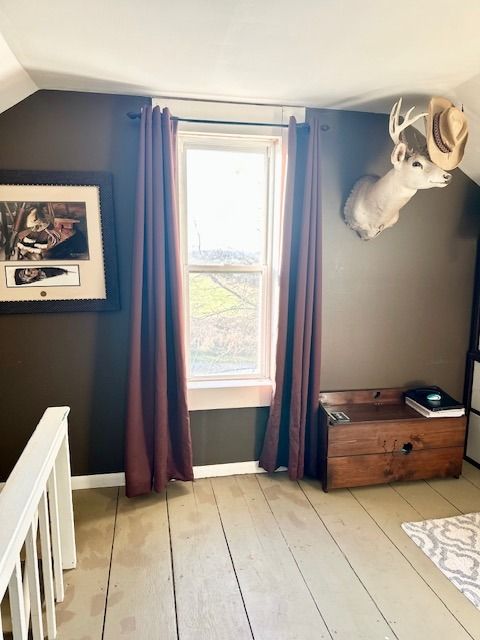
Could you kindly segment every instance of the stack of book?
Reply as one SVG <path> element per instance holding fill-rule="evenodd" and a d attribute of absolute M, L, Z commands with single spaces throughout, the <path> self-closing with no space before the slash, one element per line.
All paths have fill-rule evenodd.
<path fill-rule="evenodd" d="M 405 392 L 405 403 L 422 415 L 429 418 L 440 417 L 459 417 L 465 415 L 465 406 L 455 400 L 440 388 L 436 386 L 431 387 L 412 389 Z"/>

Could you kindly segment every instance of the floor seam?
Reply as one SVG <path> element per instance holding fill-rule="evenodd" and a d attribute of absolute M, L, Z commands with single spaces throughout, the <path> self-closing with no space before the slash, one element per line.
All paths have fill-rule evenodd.
<path fill-rule="evenodd" d="M 321 610 L 300 567 L 296 558 L 284 534 L 281 526 L 277 519 L 261 485 L 258 479 L 258 476 L 256 476 L 256 480 L 260 490 L 271 513 L 276 523 L 282 537 L 298 570 L 307 589 L 318 612 L 331 639 L 333 640 L 333 636 Z"/>
<path fill-rule="evenodd" d="M 317 517 L 322 523 L 325 529 L 341 553 L 345 560 L 371 600 L 380 615 L 396 640 L 400 640 L 397 635 L 389 623 L 383 612 L 351 563 L 348 557 L 331 532 L 323 519 L 318 512 L 300 483 L 297 481 L 298 486 L 308 501 Z"/>
<path fill-rule="evenodd" d="M 463 624 L 445 602 L 427 581 L 419 570 L 415 566 L 389 535 L 384 531 L 375 519 L 350 490 L 349 491 L 353 498 L 365 512 L 372 521 L 388 540 L 397 550 L 414 571 L 426 585 L 442 604 L 445 608 L 464 630 L 467 635 L 474 640 L 474 638 L 468 631 Z M 408 537 L 408 534 L 404 534 Z"/>
<path fill-rule="evenodd" d="M 176 633 L 177 640 L 180 638 L 180 633 L 178 621 L 177 600 L 176 594 L 175 573 L 174 563 L 173 556 L 173 547 L 171 531 L 171 527 L 169 507 L 168 493 L 168 489 L 165 489 L 165 494 L 167 517 L 169 538 L 170 556 L 170 560 L 172 579 L 173 600 L 174 606 L 175 617 Z"/>
<path fill-rule="evenodd" d="M 112 564 L 115 541 L 117 519 L 119 502 L 119 498 L 120 488 L 117 488 L 116 501 L 116 506 L 115 510 L 114 523 L 112 535 L 112 542 L 110 555 L 109 568 L 107 582 L 105 602 L 103 621 L 102 628 L 101 639 L 104 640 L 105 627 L 106 621 L 107 612 L 109 595 L 110 589 L 110 584 Z"/>
<path fill-rule="evenodd" d="M 247 620 L 250 630 L 251 635 L 253 640 L 255 640 L 255 638 L 252 626 L 243 594 L 233 558 L 223 522 L 220 510 L 214 488 L 210 478 L 210 484 L 221 526 L 233 570 L 237 584 Z"/>

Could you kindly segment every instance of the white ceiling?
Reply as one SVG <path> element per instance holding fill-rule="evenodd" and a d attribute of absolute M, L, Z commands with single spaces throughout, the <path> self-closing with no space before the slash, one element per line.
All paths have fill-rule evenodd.
<path fill-rule="evenodd" d="M 0 31 L 18 62 L 32 80 L 23 88 L 26 96 L 33 88 L 90 91 L 345 108 L 387 112 L 398 95 L 421 109 L 430 95 L 443 95 L 457 102 L 464 102 L 472 133 L 462 168 L 480 183 L 480 167 L 476 167 L 480 149 L 480 2 L 476 0 L 403 0 L 397 3 L 386 0 L 178 0 L 47 0 L 0 0 Z M 0 80 L 4 71 L 2 43 L 0 38 Z"/>
<path fill-rule="evenodd" d="M 29 95 L 37 90 L 37 87 L 11 51 L 7 43 L 0 33 L 0 113 L 9 108 Z"/>

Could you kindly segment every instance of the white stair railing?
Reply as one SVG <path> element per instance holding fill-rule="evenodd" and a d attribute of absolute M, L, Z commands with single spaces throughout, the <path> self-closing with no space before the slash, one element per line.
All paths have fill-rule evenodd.
<path fill-rule="evenodd" d="M 54 603 L 64 601 L 63 570 L 76 567 L 76 554 L 73 515 L 67 417 L 69 413 L 69 407 L 51 407 L 46 410 L 0 494 L 0 603 L 4 599 L 8 589 L 13 636 L 14 640 L 27 640 L 29 627 L 34 640 L 43 640 L 45 636 L 42 612 L 42 604 L 39 569 L 40 561 L 42 570 L 47 638 L 53 640 L 57 637 Z M 37 557 L 37 536 L 39 532 L 41 560 Z M 22 573 L 21 554 L 23 548 L 25 555 L 25 568 Z M 0 640 L 3 640 L 2 621 L 0 613 Z"/>

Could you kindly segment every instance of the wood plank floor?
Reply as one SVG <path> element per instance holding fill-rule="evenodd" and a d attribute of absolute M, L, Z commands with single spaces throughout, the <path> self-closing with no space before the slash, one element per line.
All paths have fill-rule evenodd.
<path fill-rule="evenodd" d="M 283 474 L 227 477 L 171 484 L 166 493 L 128 501 L 119 489 L 86 490 L 74 492 L 79 567 L 67 575 L 66 601 L 59 609 L 59 640 L 317 640 L 480 640 L 480 612 L 444 577 L 401 529 L 400 523 L 480 510 L 480 471 L 465 463 L 461 479 L 404 483 L 323 493 L 318 483 L 312 481 L 292 482 Z"/>

